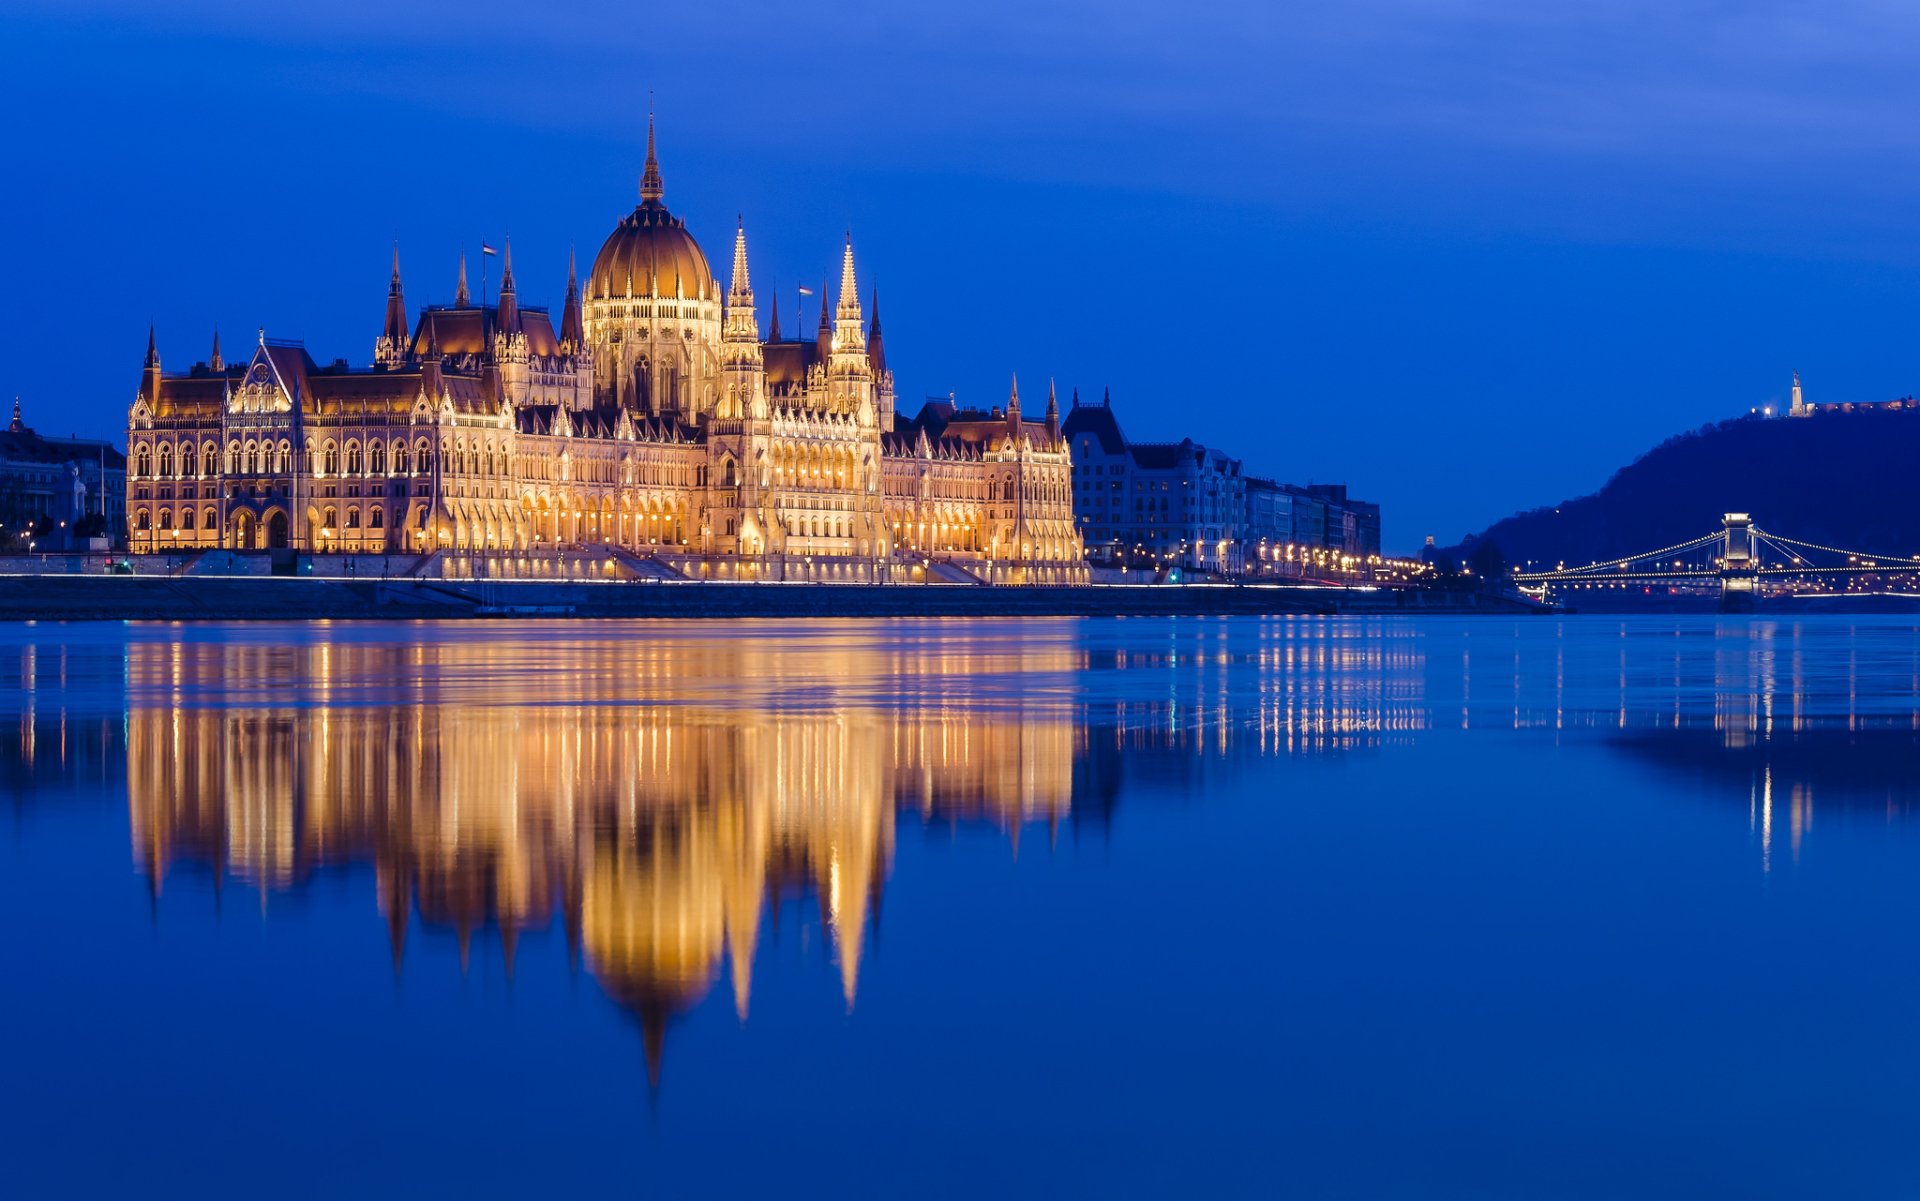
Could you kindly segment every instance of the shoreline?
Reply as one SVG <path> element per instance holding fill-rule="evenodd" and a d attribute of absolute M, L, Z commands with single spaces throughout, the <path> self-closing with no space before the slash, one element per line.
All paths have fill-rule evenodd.
<path fill-rule="evenodd" d="M 1267 616 L 1406 613 L 1519 615 L 1552 611 L 1493 594 L 1285 585 L 1144 584 L 1002 587 L 937 584 L 790 584 L 698 582 L 294 578 L 0 575 L 0 621 L 386 620 L 425 618 L 494 619 L 637 618 L 1213 616 L 1245 615 Z"/>

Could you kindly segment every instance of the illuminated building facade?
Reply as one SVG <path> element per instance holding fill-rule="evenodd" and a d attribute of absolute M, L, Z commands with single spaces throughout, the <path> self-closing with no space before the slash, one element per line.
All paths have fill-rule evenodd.
<path fill-rule="evenodd" d="M 1307 571 L 1380 555 L 1380 506 L 1348 498 L 1345 485 L 1288 485 L 1245 474 L 1241 460 L 1187 439 L 1177 444 L 1133 442 L 1126 437 L 1108 399 L 1083 404 L 1076 393 L 1062 429 L 1071 449 L 1076 511 L 1084 541 L 1096 562 L 1142 568 L 1178 568 L 1227 576 L 1272 574 L 1282 563 Z"/>
<path fill-rule="evenodd" d="M 572 267 L 560 316 L 520 302 L 508 244 L 497 298 L 473 303 L 462 264 L 455 302 L 408 317 L 397 250 L 372 366 L 319 365 L 301 345 L 261 337 L 245 362 L 226 363 L 218 349 L 186 373 L 164 373 L 153 336 L 129 419 L 127 524 L 132 551 L 273 550 L 382 555 L 438 552 L 505 557 L 593 545 L 650 557 L 688 575 L 748 579 L 896 580 L 926 576 L 1014 583 L 1082 583 L 1087 575 L 1072 509 L 1071 462 L 1052 395 L 1040 420 L 1023 415 L 1016 385 L 1005 406 L 977 412 L 934 403 L 909 421 L 897 416 L 877 306 L 860 300 L 850 238 L 842 256 L 837 301 L 811 338 L 761 334 L 743 226 L 735 231 L 730 281 L 723 288 L 682 220 L 666 209 L 651 127 L 639 203 L 605 241 L 583 282 Z"/>

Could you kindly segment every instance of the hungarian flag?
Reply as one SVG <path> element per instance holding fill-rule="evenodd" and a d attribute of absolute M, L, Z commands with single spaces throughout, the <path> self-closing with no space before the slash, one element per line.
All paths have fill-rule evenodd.
<path fill-rule="evenodd" d="M 496 248 L 488 244 L 483 241 L 481 249 L 484 256 L 497 256 L 499 252 Z"/>
<path fill-rule="evenodd" d="M 815 294 L 813 290 L 805 286 L 800 286 L 798 289 L 799 294 L 805 296 L 810 296 Z"/>

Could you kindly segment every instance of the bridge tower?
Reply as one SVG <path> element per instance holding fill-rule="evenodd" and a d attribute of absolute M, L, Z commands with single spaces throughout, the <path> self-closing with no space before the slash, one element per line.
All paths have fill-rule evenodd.
<path fill-rule="evenodd" d="M 1745 513 L 1726 513 L 1723 518 L 1723 550 L 1719 575 L 1722 584 L 1721 607 L 1724 611 L 1748 611 L 1756 605 L 1758 594 L 1758 567 L 1757 546 L 1750 515 Z"/>

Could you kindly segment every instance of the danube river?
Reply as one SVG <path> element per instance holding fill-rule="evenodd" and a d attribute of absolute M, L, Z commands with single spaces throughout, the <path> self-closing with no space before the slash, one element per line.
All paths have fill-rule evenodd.
<path fill-rule="evenodd" d="M 1913 619 L 1593 618 L 494 624 L 18 625 L 0 628 L 1 930 L 0 1194 L 11 1196 L 1380 1196 L 1911 1195 L 1920 1188 L 1920 1032 L 1920 630 Z"/>

